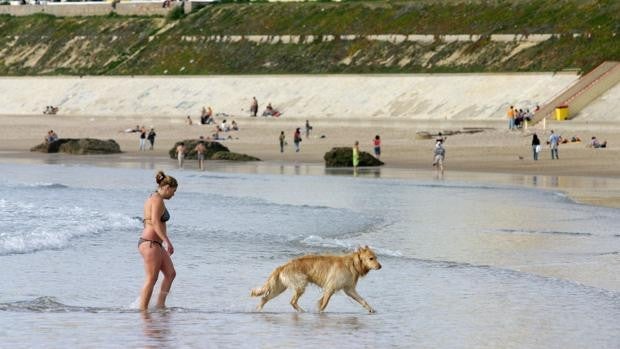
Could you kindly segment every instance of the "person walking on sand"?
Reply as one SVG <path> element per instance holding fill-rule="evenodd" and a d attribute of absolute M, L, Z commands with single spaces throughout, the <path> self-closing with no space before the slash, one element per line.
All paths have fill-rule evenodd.
<path fill-rule="evenodd" d="M 354 172 L 355 173 L 357 172 L 357 168 L 359 164 L 360 158 L 359 141 L 356 140 L 352 149 L 352 161 Z"/>
<path fill-rule="evenodd" d="M 296 150 L 296 152 L 299 152 L 300 150 L 300 143 L 302 140 L 301 135 L 300 128 L 296 128 L 296 130 L 294 134 L 294 142 Z"/>
<path fill-rule="evenodd" d="M 536 133 L 533 134 L 531 145 L 532 145 L 533 160 L 536 161 L 538 160 L 538 155 L 541 150 L 540 140 L 539 139 Z"/>
<path fill-rule="evenodd" d="M 143 125 L 140 129 L 140 136 L 139 151 L 144 151 L 146 148 L 146 130 L 144 126 Z"/>
<path fill-rule="evenodd" d="M 176 148 L 176 153 L 178 161 L 178 164 L 179 168 L 183 168 L 183 166 L 186 150 L 185 144 L 182 141 Z"/>
<path fill-rule="evenodd" d="M 279 136 L 280 152 L 283 153 L 284 151 L 285 140 L 285 136 L 284 131 L 281 131 L 280 135 Z"/>
<path fill-rule="evenodd" d="M 204 168 L 205 156 L 206 148 L 204 142 L 200 141 L 196 146 L 194 150 L 196 151 L 200 170 L 204 172 Z"/>
<path fill-rule="evenodd" d="M 146 277 L 140 296 L 140 309 L 145 312 L 148 308 L 155 284 L 161 271 L 164 276 L 157 302 L 157 308 L 164 308 L 167 295 L 169 294 L 176 272 L 171 257 L 174 252 L 174 248 L 168 236 L 166 223 L 171 217 L 163 202 L 172 198 L 178 188 L 178 184 L 175 178 L 165 175 L 163 171 L 159 171 L 156 175 L 157 190 L 147 198 L 144 204 L 144 216 L 143 220 L 144 228 L 138 242 L 138 250 L 143 258 Z"/>
<path fill-rule="evenodd" d="M 309 120 L 306 120 L 305 127 L 306 134 L 306 138 L 309 138 L 310 132 L 313 128 L 309 123 Z"/>
<path fill-rule="evenodd" d="M 150 144 L 150 148 L 148 149 L 152 150 L 154 149 L 154 145 L 156 134 L 154 130 L 154 128 L 151 128 L 148 134 L 147 138 Z"/>
<path fill-rule="evenodd" d="M 554 130 L 551 130 L 551 134 L 549 138 L 549 143 L 551 150 L 551 159 L 559 159 L 558 150 L 559 145 L 560 141 L 560 136 L 555 133 L 554 134 Z"/>
<path fill-rule="evenodd" d="M 443 141 L 439 140 L 436 143 L 434 151 L 434 157 L 433 166 L 435 166 L 437 171 L 437 176 L 441 174 L 442 178 L 444 174 L 444 168 L 445 154 L 446 152 L 444 147 L 443 146 Z"/>
<path fill-rule="evenodd" d="M 255 98 L 257 97 L 252 97 L 252 100 L 250 110 L 253 117 L 255 117 L 257 116 L 258 108 L 259 108 L 257 99 Z"/>
<path fill-rule="evenodd" d="M 381 152 L 381 140 L 379 135 L 376 135 L 373 141 L 373 145 L 375 157 L 378 159 L 380 158 Z"/>

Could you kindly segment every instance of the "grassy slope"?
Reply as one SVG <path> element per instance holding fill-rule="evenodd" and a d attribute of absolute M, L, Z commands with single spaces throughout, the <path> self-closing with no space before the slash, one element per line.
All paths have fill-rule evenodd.
<path fill-rule="evenodd" d="M 568 1 L 522 0 L 518 1 L 482 1 L 466 3 L 455 1 L 411 1 L 407 2 L 377 1 L 334 3 L 279 3 L 225 4 L 209 6 L 178 21 L 166 21 L 160 18 L 136 17 L 56 18 L 41 15 L 22 18 L 0 16 L 0 65 L 0 74 L 9 75 L 36 74 L 165 74 L 298 73 L 427 72 L 484 71 L 555 71 L 567 68 L 589 70 L 604 60 L 620 60 L 620 38 L 612 33 L 620 33 L 620 0 L 578 0 Z M 564 37 L 546 42 L 511 55 L 517 43 L 495 43 L 485 39 L 472 43 L 393 44 L 363 40 L 296 44 L 259 45 L 248 42 L 222 44 L 200 40 L 203 36 L 221 34 L 238 35 L 242 34 L 265 35 L 289 34 L 306 35 L 335 34 L 399 34 L 511 34 L 562 33 Z M 150 41 L 148 37 L 170 23 L 176 24 Z M 191 43 L 178 40 L 185 35 L 197 36 L 199 40 Z M 591 33 L 591 38 L 572 38 L 572 33 Z"/>

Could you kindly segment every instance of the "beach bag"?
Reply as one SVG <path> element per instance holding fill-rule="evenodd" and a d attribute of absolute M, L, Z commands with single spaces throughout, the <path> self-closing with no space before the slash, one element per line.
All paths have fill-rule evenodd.
<path fill-rule="evenodd" d="M 536 145 L 535 150 L 536 153 L 540 153 L 541 151 L 541 145 Z"/>

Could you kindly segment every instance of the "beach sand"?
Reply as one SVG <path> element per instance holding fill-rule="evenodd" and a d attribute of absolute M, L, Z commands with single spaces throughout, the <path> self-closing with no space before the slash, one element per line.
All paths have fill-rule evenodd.
<path fill-rule="evenodd" d="M 220 134 L 233 137 L 223 142 L 232 151 L 256 156 L 267 163 L 288 164 L 302 164 L 322 168 L 324 154 L 333 147 L 350 146 L 358 139 L 362 151 L 372 152 L 372 140 L 377 133 L 382 139 L 382 159 L 386 164 L 382 170 L 382 176 L 407 177 L 407 171 L 433 176 L 432 155 L 434 139 L 418 139 L 415 132 L 424 131 L 435 134 L 439 132 L 461 131 L 472 128 L 483 128 L 482 132 L 470 134 L 464 133 L 446 136 L 446 179 L 473 180 L 523 185 L 562 190 L 578 202 L 620 208 L 620 187 L 616 181 L 620 176 L 620 146 L 615 140 L 620 139 L 620 124 L 612 122 L 589 122 L 569 121 L 548 123 L 545 130 L 540 126 L 523 131 L 508 131 L 504 121 L 428 121 L 380 118 L 372 119 L 327 119 L 310 120 L 313 127 L 310 137 L 302 139 L 301 152 L 296 153 L 292 145 L 292 136 L 296 127 L 300 127 L 304 135 L 305 119 L 285 117 L 275 118 L 234 116 L 227 119 L 237 121 L 241 130 Z M 115 139 L 120 145 L 124 154 L 101 157 L 107 165 L 114 166 L 115 161 L 146 162 L 174 166 L 175 162 L 167 157 L 167 153 L 176 141 L 208 136 L 213 133 L 213 125 L 186 125 L 183 117 L 134 117 L 39 115 L 25 115 L 15 116 L 1 115 L 0 120 L 0 151 L 4 160 L 39 161 L 53 155 L 28 152 L 30 148 L 42 141 L 48 130 L 53 129 L 62 138 L 83 138 Z M 547 139 L 551 128 L 566 138 L 578 136 L 583 142 L 560 145 L 560 160 L 551 160 L 548 147 L 543 147 L 539 161 L 533 161 L 531 151 L 531 133 L 536 131 L 543 141 Z M 157 136 L 154 151 L 138 152 L 139 134 L 122 132 L 137 125 L 156 128 Z M 609 142 L 608 149 L 592 149 L 585 146 L 592 135 Z M 278 137 L 280 131 L 284 131 L 289 144 L 283 153 L 279 152 Z M 81 161 L 79 156 L 66 155 L 58 161 Z M 96 162 L 97 157 L 81 157 Z"/>

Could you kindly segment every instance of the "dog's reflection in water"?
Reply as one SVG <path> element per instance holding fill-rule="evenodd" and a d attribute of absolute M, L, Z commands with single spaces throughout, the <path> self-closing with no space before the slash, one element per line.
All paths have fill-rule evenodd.
<path fill-rule="evenodd" d="M 279 328 L 290 326 L 295 327 L 303 327 L 312 330 L 320 330 L 327 329 L 336 330 L 341 329 L 353 331 L 363 329 L 367 326 L 367 322 L 361 321 L 358 315 L 354 315 L 333 313 L 321 313 L 314 316 L 304 316 L 297 312 L 295 313 L 257 313 L 256 315 L 271 325 L 275 325 Z"/>

